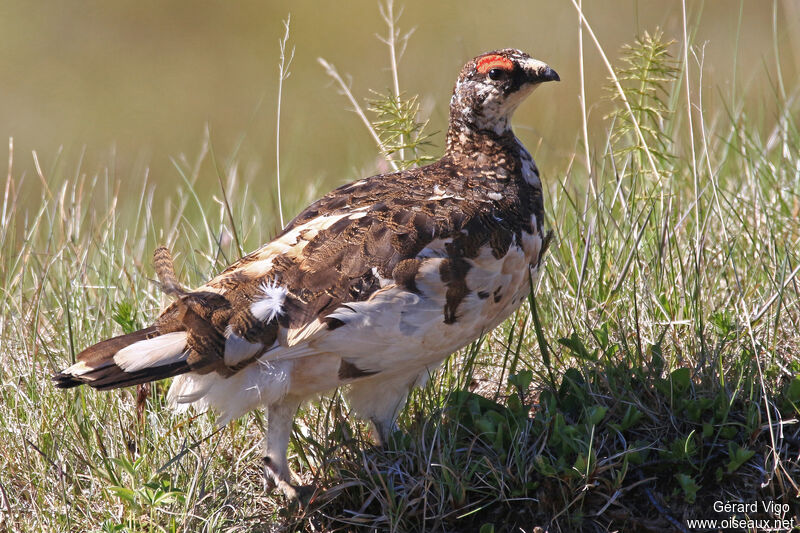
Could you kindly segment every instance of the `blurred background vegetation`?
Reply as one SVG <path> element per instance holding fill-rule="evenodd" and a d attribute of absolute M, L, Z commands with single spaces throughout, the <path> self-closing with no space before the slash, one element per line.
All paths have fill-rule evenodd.
<path fill-rule="evenodd" d="M 267 207 L 275 201 L 275 115 L 278 73 L 278 41 L 283 32 L 282 20 L 292 12 L 290 45 L 297 51 L 284 91 L 281 165 L 289 195 L 314 183 L 317 196 L 337 185 L 380 169 L 374 143 L 317 62 L 320 55 L 351 76 L 356 98 L 369 98 L 369 89 L 384 91 L 391 86 L 391 73 L 374 65 L 388 65 L 387 51 L 374 34 L 385 30 L 375 0 L 340 2 L 221 0 L 34 2 L 6 0 L 0 4 L 0 139 L 15 138 L 14 174 L 28 176 L 20 184 L 19 204 L 36 208 L 43 196 L 31 153 L 36 149 L 45 177 L 111 173 L 121 192 L 140 195 L 145 177 L 160 197 L 171 197 L 182 184 L 171 159 L 195 160 L 208 125 L 219 166 L 235 158 L 253 200 Z M 409 94 L 426 95 L 420 104 L 434 134 L 430 155 L 442 153 L 449 95 L 461 64 L 478 53 L 500 47 L 519 47 L 556 68 L 563 81 L 526 102 L 515 117 L 517 133 L 533 151 L 547 182 L 550 168 L 565 168 L 579 148 L 580 112 L 578 84 L 577 13 L 570 1 L 461 1 L 457 3 L 407 1 L 399 24 L 403 30 L 417 28 L 399 67 L 401 88 Z M 778 63 L 785 78 L 793 80 L 800 70 L 800 3 L 793 0 L 747 1 L 712 0 L 687 2 L 694 43 L 705 43 L 704 103 L 725 105 L 743 95 L 750 111 L 770 120 L 777 114 Z M 633 32 L 663 28 L 666 39 L 681 40 L 681 3 L 644 0 L 585 1 L 584 9 L 607 53 L 614 55 Z M 600 102 L 608 84 L 606 68 L 585 35 L 587 102 Z M 205 164 L 196 184 L 220 190 L 215 170 Z M 608 111 L 596 104 L 589 109 L 590 128 L 599 127 Z M 308 199 L 289 199 L 287 219 Z"/>

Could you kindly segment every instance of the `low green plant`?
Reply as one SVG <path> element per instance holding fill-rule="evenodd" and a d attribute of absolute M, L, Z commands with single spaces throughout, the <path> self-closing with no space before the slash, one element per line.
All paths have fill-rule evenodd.
<path fill-rule="evenodd" d="M 419 97 L 415 95 L 407 98 L 403 94 L 380 93 L 373 91 L 373 97 L 368 102 L 368 110 L 375 115 L 372 124 L 378 133 L 387 156 L 398 155 L 403 155 L 396 160 L 399 169 L 420 166 L 433 161 L 435 157 L 425 154 L 423 150 L 431 145 L 432 134 L 425 133 L 429 121 L 419 121 Z"/>

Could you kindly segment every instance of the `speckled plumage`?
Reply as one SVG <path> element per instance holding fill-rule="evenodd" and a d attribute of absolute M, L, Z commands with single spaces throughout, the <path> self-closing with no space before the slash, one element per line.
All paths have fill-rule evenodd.
<path fill-rule="evenodd" d="M 461 71 L 451 101 L 446 153 L 439 161 L 424 167 L 370 177 L 339 187 L 302 211 L 276 238 L 235 263 L 200 288 L 187 292 L 177 281 L 168 250 L 156 249 L 154 261 L 161 285 L 176 300 L 145 330 L 102 342 L 81 352 L 75 365 L 54 376 L 58 387 L 86 384 L 102 390 L 176 376 L 168 397 L 179 409 L 191 405 L 217 408 L 223 423 L 259 406 L 268 406 L 267 472 L 288 495 L 296 495 L 285 455 L 292 418 L 300 401 L 344 384 L 349 386 L 348 396 L 355 410 L 375 423 L 379 439 L 385 439 L 410 387 L 425 380 L 445 357 L 496 326 L 520 305 L 529 291 L 529 280 L 537 271 L 548 240 L 544 233 L 542 189 L 535 163 L 508 126 L 516 106 L 541 82 L 559 79 L 550 68 L 519 51 L 508 49 L 484 54 L 467 63 Z"/>

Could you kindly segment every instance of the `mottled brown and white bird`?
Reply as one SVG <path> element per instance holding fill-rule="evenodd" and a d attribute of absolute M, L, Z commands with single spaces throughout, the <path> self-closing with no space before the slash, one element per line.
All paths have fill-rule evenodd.
<path fill-rule="evenodd" d="M 272 241 L 244 257 L 198 289 L 184 290 L 175 278 L 168 250 L 156 249 L 155 264 L 163 290 L 176 299 L 147 329 L 100 342 L 79 354 L 77 362 L 53 378 L 62 389 L 83 384 L 99 389 L 111 389 L 176 376 L 168 392 L 169 402 L 178 408 L 216 409 L 221 425 L 261 405 L 267 408 L 265 464 L 269 476 L 289 497 L 297 496 L 286 454 L 293 418 L 302 401 L 344 385 L 351 408 L 374 424 L 378 441 L 385 442 L 411 388 L 424 382 L 446 357 L 500 324 L 526 299 L 548 241 L 543 230 L 542 189 L 536 164 L 510 128 L 510 117 L 521 102 L 543 82 L 560 80 L 554 69 L 516 49 L 504 49 L 482 54 L 463 66 L 452 95 L 445 156 L 428 166 L 362 179 L 336 189 L 305 209 Z"/>

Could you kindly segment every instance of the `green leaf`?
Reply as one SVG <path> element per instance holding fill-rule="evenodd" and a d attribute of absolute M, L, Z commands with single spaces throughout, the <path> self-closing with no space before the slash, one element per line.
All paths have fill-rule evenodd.
<path fill-rule="evenodd" d="M 384 149 L 384 155 L 388 160 L 392 154 L 398 155 L 403 154 L 403 158 L 394 158 L 395 163 L 402 169 L 421 165 L 434 159 L 422 153 L 422 148 L 431 144 L 430 135 L 424 132 L 429 121 L 422 122 L 418 121 L 420 107 L 418 95 L 407 98 L 403 95 L 396 95 L 389 92 L 385 94 L 373 91 L 374 98 L 368 101 L 368 110 L 375 114 L 375 119 L 371 121 L 374 128 L 381 140 L 381 144 Z"/>
<path fill-rule="evenodd" d="M 729 460 L 727 464 L 727 472 L 731 473 L 737 470 L 745 463 L 754 456 L 755 452 L 741 447 L 736 443 L 730 442 L 728 444 Z"/>
<path fill-rule="evenodd" d="M 552 463 L 548 457 L 543 455 L 537 455 L 534 459 L 534 467 L 538 472 L 544 476 L 555 476 L 557 472 Z"/>
<path fill-rule="evenodd" d="M 674 389 L 678 392 L 682 392 L 688 390 L 690 385 L 690 369 L 683 367 L 675 370 L 670 374 L 671 379 Z"/>
<path fill-rule="evenodd" d="M 573 332 L 569 338 L 560 338 L 558 342 L 569 349 L 574 355 L 584 360 L 593 361 L 593 362 L 597 361 L 597 356 L 596 351 L 591 353 L 586 348 L 582 341 L 576 332 Z"/>
<path fill-rule="evenodd" d="M 134 478 L 136 474 L 136 469 L 139 463 L 133 463 L 127 458 L 123 456 L 118 458 L 109 458 L 113 463 L 120 467 L 126 472 Z"/>
<path fill-rule="evenodd" d="M 753 402 L 748 403 L 746 413 L 746 430 L 748 434 L 752 434 L 753 432 L 757 430 L 760 425 L 760 412 L 759 408 L 757 404 Z"/>
<path fill-rule="evenodd" d="M 660 343 L 650 345 L 651 365 L 655 376 L 656 375 L 661 375 L 664 368 L 665 361 L 664 360 L 663 351 Z"/>
<path fill-rule="evenodd" d="M 786 395 L 787 399 L 793 403 L 800 403 L 800 376 L 795 376 L 789 384 L 786 389 Z"/>
<path fill-rule="evenodd" d="M 115 486 L 111 486 L 106 489 L 113 493 L 117 497 L 134 505 L 137 505 L 136 491 L 125 487 Z"/>
<path fill-rule="evenodd" d="M 593 473 L 596 463 L 596 458 L 594 452 L 590 452 L 588 455 L 582 453 L 578 455 L 573 465 L 573 469 L 582 476 L 589 476 Z"/>
<path fill-rule="evenodd" d="M 109 519 L 108 519 L 103 522 L 99 531 L 102 533 L 122 533 L 126 531 L 125 524 L 120 524 L 116 523 Z"/>
<path fill-rule="evenodd" d="M 640 420 L 643 416 L 643 413 L 637 408 L 633 405 L 629 405 L 624 415 L 620 425 L 621 430 L 626 430 L 636 425 Z"/>
<path fill-rule="evenodd" d="M 488 418 L 480 418 L 475 421 L 475 425 L 479 432 L 483 434 L 489 435 L 493 435 L 497 432 L 497 427 L 496 423 Z"/>
<path fill-rule="evenodd" d="M 175 502 L 182 502 L 184 499 L 184 495 L 182 491 L 169 491 L 157 495 L 153 500 L 153 505 L 158 506 Z"/>
<path fill-rule="evenodd" d="M 691 399 L 687 400 L 685 405 L 689 418 L 694 422 L 698 423 L 707 418 L 704 413 L 713 405 L 713 400 L 710 398 L 699 398 L 695 399 Z"/>
<path fill-rule="evenodd" d="M 680 485 L 683 492 L 685 501 L 690 504 L 695 502 L 697 492 L 700 490 L 701 486 L 697 484 L 693 477 L 680 473 L 674 475 Z"/>
<path fill-rule="evenodd" d="M 509 384 L 515 387 L 520 391 L 527 391 L 531 384 L 533 380 L 533 374 L 531 370 L 527 369 L 519 372 L 519 373 L 509 376 L 508 380 Z"/>
<path fill-rule="evenodd" d="M 596 338 L 600 347 L 605 350 L 608 346 L 609 342 L 609 334 L 608 323 L 603 323 L 600 328 L 598 328 L 593 331 Z"/>
<path fill-rule="evenodd" d="M 669 453 L 673 459 L 680 461 L 684 461 L 693 457 L 697 451 L 697 447 L 694 437 L 694 431 L 693 431 L 684 438 L 677 438 L 671 442 Z"/>
<path fill-rule="evenodd" d="M 609 409 L 603 406 L 596 405 L 589 408 L 587 414 L 587 423 L 594 426 L 598 425 L 602 421 L 606 414 Z"/>

